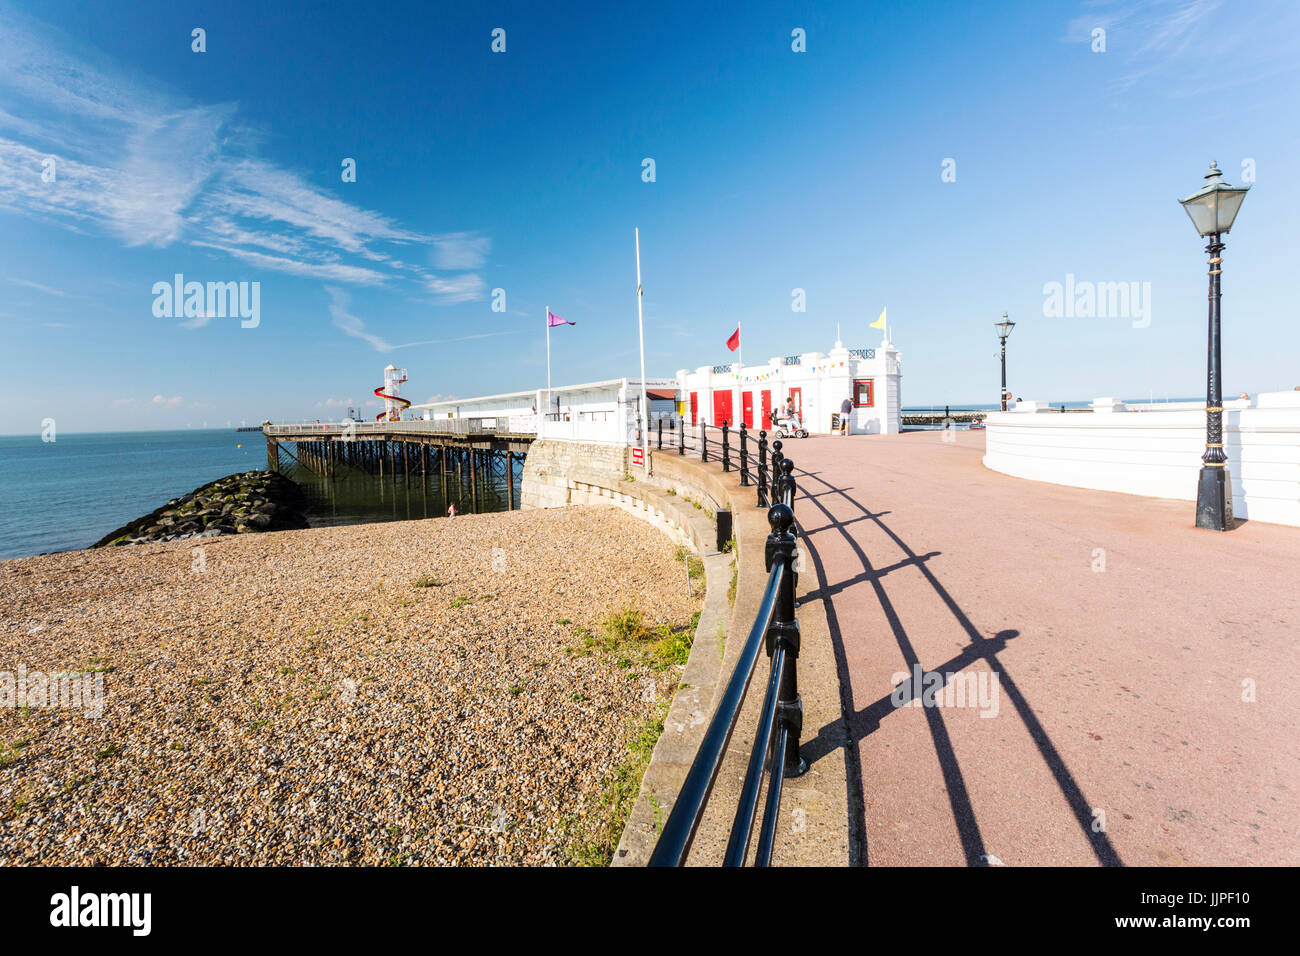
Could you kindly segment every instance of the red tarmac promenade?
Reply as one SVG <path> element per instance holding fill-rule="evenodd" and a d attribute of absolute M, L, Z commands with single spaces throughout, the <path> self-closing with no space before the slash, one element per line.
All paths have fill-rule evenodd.
<path fill-rule="evenodd" d="M 800 485 L 796 511 L 803 536 L 802 602 L 822 600 L 838 658 L 849 738 L 849 799 L 855 862 L 873 865 L 1300 865 L 1300 586 L 1300 529 L 1245 521 L 1228 535 L 1195 530 L 1193 503 L 1090 491 L 1008 477 L 982 467 L 982 433 L 913 432 L 898 436 L 825 437 L 784 442 Z M 945 675 L 937 706 L 896 706 L 890 695 L 910 697 L 912 678 L 894 695 L 895 684 L 916 667 Z M 805 755 L 811 760 L 845 742 L 845 723 L 805 728 Z"/>

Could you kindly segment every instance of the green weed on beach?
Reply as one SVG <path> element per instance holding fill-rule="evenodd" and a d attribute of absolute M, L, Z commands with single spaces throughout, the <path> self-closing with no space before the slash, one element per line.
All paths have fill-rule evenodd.
<path fill-rule="evenodd" d="M 27 747 L 28 741 L 24 739 L 17 739 L 8 744 L 0 740 L 0 768 L 7 766 L 16 759 L 20 751 Z"/>
<path fill-rule="evenodd" d="M 665 624 L 652 627 L 645 622 L 644 613 L 634 603 L 609 613 L 598 633 L 586 628 L 574 628 L 573 634 L 581 638 L 587 653 L 599 651 L 611 656 L 623 669 L 628 670 L 644 667 L 654 671 L 662 671 L 671 666 L 681 666 L 686 663 L 693 641 L 695 624 L 698 619 L 698 612 L 694 615 L 690 624 L 676 626 Z"/>
<path fill-rule="evenodd" d="M 571 832 L 572 823 L 566 823 L 565 829 L 570 837 L 569 854 L 572 863 L 583 866 L 607 866 L 612 859 L 621 835 L 639 794 L 642 779 L 664 724 L 676 684 L 675 668 L 687 663 L 700 613 L 696 611 L 687 625 L 675 627 L 666 623 L 653 628 L 646 623 L 644 613 L 633 603 L 609 613 L 598 634 L 586 629 L 574 629 L 590 652 L 600 652 L 610 657 L 634 679 L 644 670 L 671 673 L 673 677 L 669 684 L 658 689 L 663 696 L 656 704 L 652 715 L 635 721 L 630 725 L 627 753 L 603 783 L 593 818 L 577 832 Z"/>
<path fill-rule="evenodd" d="M 580 866 L 603 867 L 608 866 L 617 848 L 618 842 L 640 791 L 641 780 L 649 764 L 654 747 L 663 730 L 669 705 L 666 701 L 657 706 L 656 714 L 635 724 L 630 732 L 628 754 L 607 779 L 598 799 L 597 824 L 588 826 L 572 843 L 569 851 L 571 862 Z"/>

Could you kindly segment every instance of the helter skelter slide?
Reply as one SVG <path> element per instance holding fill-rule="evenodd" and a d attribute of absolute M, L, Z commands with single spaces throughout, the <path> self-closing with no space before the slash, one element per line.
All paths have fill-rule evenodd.
<path fill-rule="evenodd" d="M 372 390 L 374 395 L 385 400 L 385 410 L 376 416 L 376 421 L 401 421 L 401 412 L 412 404 L 410 400 L 400 397 L 399 392 L 400 384 L 407 381 L 406 370 L 389 365 L 384 370 L 385 384 Z"/>

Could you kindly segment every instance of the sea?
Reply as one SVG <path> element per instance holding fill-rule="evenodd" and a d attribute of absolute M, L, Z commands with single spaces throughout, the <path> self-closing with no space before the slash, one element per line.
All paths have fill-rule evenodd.
<path fill-rule="evenodd" d="M 235 473 L 266 468 L 266 444 L 260 432 L 238 432 L 232 429 L 189 429 L 172 431 L 73 434 L 56 433 L 54 441 L 43 441 L 41 435 L 0 436 L 0 560 L 88 547 L 112 531 L 213 480 Z M 342 474 L 327 482 L 282 456 L 282 472 L 301 484 L 312 507 L 307 516 L 312 526 L 336 525 L 445 516 L 447 500 L 454 500 L 462 513 L 471 510 L 469 488 L 457 486 L 455 477 L 393 482 L 362 473 Z M 507 497 L 503 477 L 480 495 L 479 511 L 506 511 Z M 515 487 L 517 504 L 522 464 L 516 463 Z"/>
<path fill-rule="evenodd" d="M 946 409 L 951 412 L 998 411 L 1001 405 L 994 404 L 950 404 L 904 406 L 901 410 L 902 415 L 943 415 Z M 1152 404 L 1157 405 L 1166 402 L 1179 402 L 1200 401 L 1195 398 L 1174 398 L 1164 397 L 1156 398 L 1150 396 L 1146 398 L 1123 400 L 1126 405 L 1135 406 Z M 1064 406 L 1066 410 L 1092 408 L 1092 400 L 1079 401 L 1051 402 L 1052 407 L 1058 409 Z M 935 430 L 945 428 L 941 423 L 932 425 L 907 425 L 904 430 Z M 960 430 L 970 427 L 964 423 L 957 423 L 953 427 Z"/>
<path fill-rule="evenodd" d="M 901 410 L 903 414 L 934 414 L 943 412 L 945 408 L 955 411 L 995 411 L 1000 408 L 999 404 L 954 404 L 948 405 L 942 403 L 935 405 L 904 406 Z M 1195 402 L 1202 399 L 1195 398 L 1159 396 L 1121 400 L 1127 405 L 1159 405 L 1163 403 Z M 1091 408 L 1093 399 L 1082 401 L 1051 401 L 1052 408 L 1060 408 L 1063 404 L 1066 409 L 1082 409 Z"/>

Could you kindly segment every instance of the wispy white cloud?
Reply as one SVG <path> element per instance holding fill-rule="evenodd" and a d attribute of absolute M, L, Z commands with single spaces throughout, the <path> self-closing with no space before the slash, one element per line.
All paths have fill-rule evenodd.
<path fill-rule="evenodd" d="M 8 281 L 14 284 L 27 288 L 33 289 L 52 296 L 61 297 L 66 296 L 66 292 L 62 290 L 54 288 L 31 281 L 14 277 L 10 277 Z"/>
<path fill-rule="evenodd" d="M 303 276 L 331 281 L 347 282 L 360 285 L 374 285 L 383 283 L 388 277 L 373 269 L 333 262 L 306 262 L 288 257 L 276 256 L 220 243 L 194 241 L 192 245 L 224 251 L 233 257 L 262 268 Z"/>
<path fill-rule="evenodd" d="M 197 104 L 0 0 L 0 177 L 0 208 L 62 225 L 73 232 L 111 236 L 132 247 L 167 247 L 180 243 L 213 250 L 262 269 L 346 284 L 372 286 L 412 280 L 426 284 L 441 305 L 469 301 L 482 296 L 483 280 L 475 274 L 444 279 L 429 275 L 422 253 L 415 262 L 404 261 L 405 250 L 421 244 L 441 270 L 464 271 L 482 268 L 490 250 L 490 239 L 468 231 L 428 236 L 346 201 L 255 154 L 257 136 L 240 124 L 238 103 Z"/>
<path fill-rule="evenodd" d="M 486 287 L 483 278 L 475 273 L 467 273 L 446 278 L 434 275 L 427 276 L 424 281 L 427 289 L 434 294 L 435 300 L 441 304 L 450 304 L 482 300 L 485 296 Z"/>
<path fill-rule="evenodd" d="M 174 408 L 183 404 L 183 398 L 179 396 L 166 397 L 161 394 L 156 394 L 151 400 L 152 404 L 161 406 L 165 408 Z"/>
<path fill-rule="evenodd" d="M 368 343 L 377 351 L 385 353 L 395 350 L 419 346 L 446 344 L 489 338 L 522 334 L 520 330 L 509 330 L 470 334 L 459 336 L 424 340 L 394 344 L 382 337 L 366 330 L 365 322 L 352 313 L 350 296 L 347 291 L 336 287 L 327 286 L 326 290 L 330 297 L 329 311 L 334 325 L 349 335 L 362 339 Z"/>
<path fill-rule="evenodd" d="M 383 262 L 388 256 L 371 247 L 382 242 L 406 243 L 428 241 L 423 236 L 400 228 L 384 217 L 341 201 L 308 184 L 296 175 L 256 159 L 246 158 L 223 163 L 219 178 L 198 205 L 200 213 L 214 212 L 254 222 L 262 222 L 298 230 L 300 235 L 327 248 L 354 254 L 376 262 Z"/>
<path fill-rule="evenodd" d="M 479 269 L 484 265 L 491 248 L 490 238 L 466 231 L 433 237 L 433 264 L 438 269 L 448 271 L 463 271 Z"/>
<path fill-rule="evenodd" d="M 446 344 L 497 337 L 523 334 L 518 330 L 509 330 L 494 332 L 473 334 L 455 337 L 417 341 L 391 346 L 395 349 L 437 344 Z"/>
<path fill-rule="evenodd" d="M 361 339 L 369 343 L 376 351 L 383 352 L 391 351 L 393 346 L 381 337 L 365 330 L 365 323 L 350 312 L 350 297 L 345 290 L 327 286 L 326 291 L 330 297 L 329 311 L 334 325 L 347 334 Z"/>
<path fill-rule="evenodd" d="M 218 317 L 212 314 L 204 313 L 185 320 L 178 323 L 180 327 L 188 329 L 196 329 L 204 327 L 212 320 L 210 319 Z"/>
<path fill-rule="evenodd" d="M 1120 92 L 1142 82 L 1171 81 L 1174 95 L 1202 95 L 1209 91 L 1244 85 L 1300 68 L 1292 39 L 1300 26 L 1300 7 L 1289 1 L 1275 5 L 1224 4 L 1223 0 L 1090 0 L 1082 5 L 1085 12 L 1067 21 L 1065 42 L 1089 43 L 1095 28 L 1106 30 L 1106 56 L 1116 58 L 1120 68 L 1114 74 L 1111 87 Z"/>

